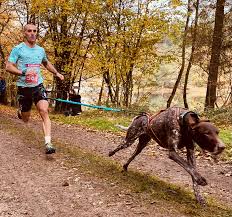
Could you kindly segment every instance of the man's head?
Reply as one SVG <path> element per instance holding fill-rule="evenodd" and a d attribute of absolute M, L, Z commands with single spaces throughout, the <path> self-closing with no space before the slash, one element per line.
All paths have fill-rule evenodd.
<path fill-rule="evenodd" d="M 24 27 L 24 35 L 26 42 L 28 42 L 30 44 L 35 44 L 37 35 L 37 27 L 33 24 L 26 24 Z"/>

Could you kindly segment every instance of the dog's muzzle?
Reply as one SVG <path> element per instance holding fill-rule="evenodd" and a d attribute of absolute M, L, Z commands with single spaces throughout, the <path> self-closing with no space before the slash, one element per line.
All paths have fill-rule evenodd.
<path fill-rule="evenodd" d="M 221 142 L 222 143 L 218 143 L 218 144 L 215 148 L 213 153 L 211 154 L 216 155 L 221 154 L 225 148 L 225 145 Z"/>

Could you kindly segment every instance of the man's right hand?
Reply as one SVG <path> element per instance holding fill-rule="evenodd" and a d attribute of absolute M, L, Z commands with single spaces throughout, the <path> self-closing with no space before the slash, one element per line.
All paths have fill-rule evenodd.
<path fill-rule="evenodd" d="M 21 72 L 21 76 L 25 76 L 26 74 L 26 70 L 22 70 Z"/>

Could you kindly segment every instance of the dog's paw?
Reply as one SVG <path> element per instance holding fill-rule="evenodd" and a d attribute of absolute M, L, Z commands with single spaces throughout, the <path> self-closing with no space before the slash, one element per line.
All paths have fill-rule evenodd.
<path fill-rule="evenodd" d="M 205 200 L 201 195 L 197 195 L 196 198 L 197 202 L 202 206 L 205 207 L 207 204 Z"/>
<path fill-rule="evenodd" d="M 199 175 L 196 180 L 197 184 L 202 186 L 206 186 L 208 184 L 205 178 Z"/>

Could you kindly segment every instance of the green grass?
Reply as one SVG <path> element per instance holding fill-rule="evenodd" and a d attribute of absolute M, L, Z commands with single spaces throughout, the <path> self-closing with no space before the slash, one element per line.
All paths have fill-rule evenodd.
<path fill-rule="evenodd" d="M 89 128 L 101 131 L 113 132 L 117 132 L 121 131 L 114 125 L 118 124 L 122 125 L 127 126 L 131 123 L 132 116 L 124 115 L 121 113 L 116 113 L 100 111 L 86 111 L 88 112 L 84 112 L 80 115 L 76 116 L 66 116 L 59 114 L 50 114 L 51 120 L 61 123 L 67 124 L 80 125 Z"/>
<path fill-rule="evenodd" d="M 226 145 L 225 151 L 224 152 L 222 156 L 222 159 L 227 160 L 232 160 L 232 134 L 231 130 L 225 129 L 221 129 L 220 132 L 220 137 L 222 140 Z"/>

